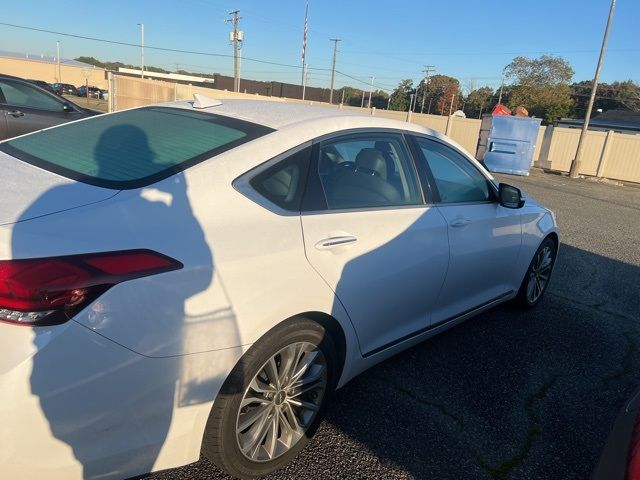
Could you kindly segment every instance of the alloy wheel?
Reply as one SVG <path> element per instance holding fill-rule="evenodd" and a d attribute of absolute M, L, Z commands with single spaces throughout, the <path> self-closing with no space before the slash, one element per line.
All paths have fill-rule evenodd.
<path fill-rule="evenodd" d="M 553 264 L 553 252 L 550 246 L 546 246 L 539 251 L 529 273 L 529 278 L 526 290 L 527 300 L 532 304 L 538 300 L 544 291 L 549 281 Z"/>
<path fill-rule="evenodd" d="M 239 448 L 246 458 L 255 462 L 265 462 L 273 460 L 287 452 L 303 437 L 319 411 L 327 386 L 327 364 L 323 353 L 316 345 L 306 342 L 297 342 L 283 348 L 265 362 L 251 381 L 242 398 L 236 424 L 236 436 Z"/>

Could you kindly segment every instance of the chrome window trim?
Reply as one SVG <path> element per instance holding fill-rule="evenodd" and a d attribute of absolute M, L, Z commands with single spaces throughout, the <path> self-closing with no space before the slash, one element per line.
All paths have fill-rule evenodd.
<path fill-rule="evenodd" d="M 352 208 L 338 209 L 332 209 L 320 210 L 304 211 L 300 213 L 302 216 L 311 215 L 329 214 L 348 213 L 360 213 L 374 211 L 392 211 L 408 209 L 426 209 L 435 207 L 435 204 L 418 204 L 414 205 L 383 206 L 373 207 Z"/>

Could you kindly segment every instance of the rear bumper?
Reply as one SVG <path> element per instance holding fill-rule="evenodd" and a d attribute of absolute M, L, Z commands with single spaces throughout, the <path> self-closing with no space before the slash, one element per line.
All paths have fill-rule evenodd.
<path fill-rule="evenodd" d="M 19 478 L 26 479 L 125 478 L 198 460 L 203 431 L 214 398 L 227 375 L 242 354 L 241 348 L 192 355 L 163 358 L 147 358 L 131 351 L 70 320 L 61 326 L 34 329 L 0 323 L 0 471 L 0 478 Z"/>

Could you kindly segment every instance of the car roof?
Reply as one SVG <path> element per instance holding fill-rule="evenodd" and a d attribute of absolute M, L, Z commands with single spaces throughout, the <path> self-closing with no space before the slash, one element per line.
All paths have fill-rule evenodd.
<path fill-rule="evenodd" d="M 220 104 L 205 108 L 193 108 L 194 101 L 181 101 L 162 104 L 162 105 L 233 117 L 259 124 L 278 130 L 283 130 L 311 122 L 317 125 L 325 123 L 329 125 L 334 123 L 340 125 L 340 129 L 349 128 L 350 124 L 354 128 L 389 128 L 414 131 L 439 136 L 436 131 L 411 123 L 398 121 L 374 115 L 369 115 L 336 107 L 329 107 L 274 101 L 235 99 L 223 99 Z"/>

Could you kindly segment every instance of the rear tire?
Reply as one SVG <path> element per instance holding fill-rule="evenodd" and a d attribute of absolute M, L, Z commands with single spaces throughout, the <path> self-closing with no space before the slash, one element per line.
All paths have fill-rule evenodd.
<path fill-rule="evenodd" d="M 257 342 L 244 354 L 225 382 L 215 401 L 206 426 L 203 441 L 203 452 L 208 459 L 235 478 L 250 479 L 271 473 L 288 463 L 302 450 L 319 426 L 338 379 L 337 350 L 329 333 L 324 327 L 306 318 L 297 318 L 276 327 Z"/>
<path fill-rule="evenodd" d="M 541 300 L 548 287 L 556 258 L 557 250 L 556 244 L 552 238 L 546 237 L 536 251 L 531 261 L 523 280 L 518 293 L 515 299 L 515 304 L 524 309 L 530 309 L 535 307 Z"/>

